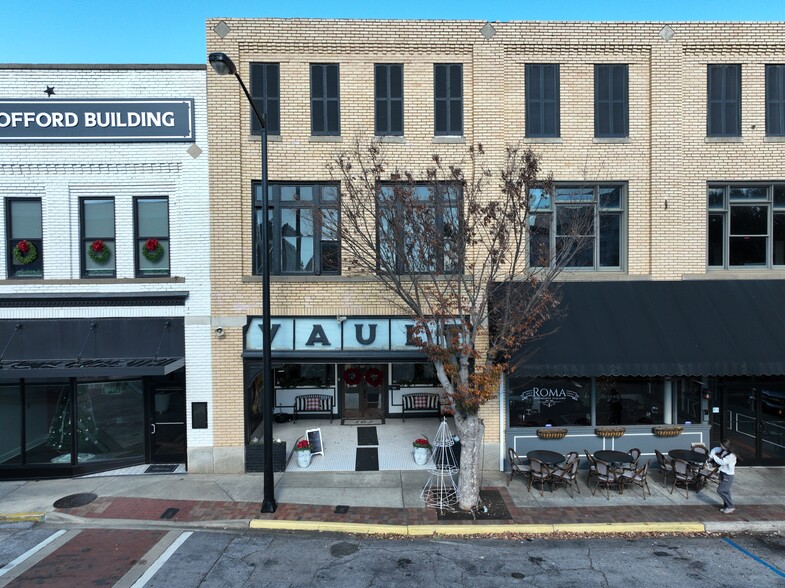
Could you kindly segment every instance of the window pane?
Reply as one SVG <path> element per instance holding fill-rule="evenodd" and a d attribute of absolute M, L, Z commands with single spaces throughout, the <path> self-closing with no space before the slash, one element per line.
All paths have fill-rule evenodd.
<path fill-rule="evenodd" d="M 73 420 L 71 416 L 72 399 L 69 385 L 62 383 L 51 383 L 53 384 L 27 385 L 25 391 L 25 441 L 28 464 L 71 463 L 73 431 Z"/>
<path fill-rule="evenodd" d="M 435 129 L 436 133 L 446 133 L 448 129 L 447 128 L 447 101 L 438 101 L 435 105 Z"/>
<path fill-rule="evenodd" d="M 620 242 L 621 236 L 620 225 L 621 217 L 617 214 L 604 214 L 600 215 L 599 224 L 600 233 L 599 238 L 600 254 L 599 265 L 602 267 L 620 267 Z"/>
<path fill-rule="evenodd" d="M 138 242 L 137 251 L 137 256 L 140 274 L 147 276 L 156 275 L 165 276 L 169 274 L 170 260 L 170 248 L 168 239 L 157 239 L 158 243 L 157 253 L 153 253 L 149 259 L 144 253 L 150 251 L 147 245 L 147 240 L 143 239 Z"/>
<path fill-rule="evenodd" d="M 337 186 L 321 186 L 321 201 L 336 201 L 338 198 L 338 190 Z"/>
<path fill-rule="evenodd" d="M 405 387 L 423 386 L 430 387 L 441 387 L 433 363 L 411 362 L 413 363 L 396 363 L 392 364 L 392 384 Z"/>
<path fill-rule="evenodd" d="M 313 186 L 280 186 L 280 197 L 281 201 L 293 202 L 304 201 L 313 201 Z"/>
<path fill-rule="evenodd" d="M 114 201 L 110 199 L 87 199 L 83 200 L 84 220 L 84 234 L 85 238 L 113 238 L 115 233 L 114 216 Z"/>
<path fill-rule="evenodd" d="M 620 378 L 603 381 L 598 381 L 596 417 L 599 425 L 661 424 L 664 418 L 663 411 L 663 380 L 652 380 L 641 378 Z"/>
<path fill-rule="evenodd" d="M 18 385 L 2 385 L 0 389 L 0 454 L 1 458 L 0 465 L 22 464 L 21 450 L 22 446 L 22 400 L 20 394 L 20 389 Z"/>
<path fill-rule="evenodd" d="M 767 235 L 768 207 L 762 206 L 732 206 L 730 213 L 730 235 Z"/>
<path fill-rule="evenodd" d="M 434 94 L 435 98 L 447 98 L 447 66 L 437 64 L 434 68 Z"/>
<path fill-rule="evenodd" d="M 375 98 L 386 99 L 388 96 L 387 66 L 383 65 L 375 65 Z"/>
<path fill-rule="evenodd" d="M 754 186 L 752 187 L 731 187 L 729 191 L 729 197 L 731 201 L 738 200 L 764 200 L 768 199 L 768 186 Z"/>
<path fill-rule="evenodd" d="M 326 131 L 325 126 L 325 111 L 324 102 L 320 101 L 314 101 L 312 104 L 312 133 L 323 133 Z"/>
<path fill-rule="evenodd" d="M 508 397 L 510 427 L 541 427 L 547 425 L 561 426 L 568 425 L 591 425 L 591 380 L 580 378 L 538 378 L 533 380 L 526 377 L 510 376 Z"/>
<path fill-rule="evenodd" d="M 724 188 L 713 188 L 709 188 L 708 193 L 709 209 L 725 209 L 725 197 L 724 199 L 725 192 Z"/>
<path fill-rule="evenodd" d="M 449 89 L 450 97 L 454 99 L 462 97 L 462 66 L 457 64 L 450 67 L 450 87 Z"/>
<path fill-rule="evenodd" d="M 449 130 L 451 134 L 458 135 L 462 134 L 462 102 L 459 100 L 450 100 L 450 126 Z"/>
<path fill-rule="evenodd" d="M 594 202 L 594 189 L 591 187 L 584 187 L 568 188 L 560 187 L 556 189 L 556 202 L 559 203 L 586 202 Z"/>
<path fill-rule="evenodd" d="M 390 103 L 390 115 L 389 132 L 400 134 L 403 132 L 403 124 L 402 117 L 403 113 L 402 106 L 402 101 L 398 100 L 395 100 Z"/>
<path fill-rule="evenodd" d="M 137 199 L 138 209 L 139 237 L 164 237 L 168 236 L 169 227 L 168 224 L 168 201 L 165 197 L 160 199 Z"/>
<path fill-rule="evenodd" d="M 10 202 L 11 214 L 11 219 L 12 239 L 42 239 L 42 222 L 41 201 L 36 199 L 28 200 L 14 200 Z"/>
<path fill-rule="evenodd" d="M 775 214 L 773 220 L 773 265 L 785 265 L 785 214 Z"/>
<path fill-rule="evenodd" d="M 324 77 L 323 66 L 313 65 L 311 69 L 311 84 L 312 98 L 323 98 L 325 94 Z"/>
<path fill-rule="evenodd" d="M 766 264 L 766 246 L 768 239 L 765 237 L 731 237 L 729 241 L 729 254 L 731 266 L 762 266 Z"/>
<path fill-rule="evenodd" d="M 327 131 L 330 133 L 336 134 L 340 131 L 339 108 L 338 102 L 334 100 L 328 101 L 326 106 L 327 110 Z"/>
<path fill-rule="evenodd" d="M 556 240 L 556 263 L 561 264 L 565 267 L 594 267 L 594 240 L 590 238 L 584 238 L 562 237 L 557 235 Z"/>
<path fill-rule="evenodd" d="M 548 267 L 550 264 L 550 239 L 552 215 L 548 213 L 544 213 L 529 216 L 529 241 L 530 245 L 529 258 L 529 262 L 532 267 Z"/>
<path fill-rule="evenodd" d="M 313 220 L 312 211 L 308 209 L 282 209 L 281 214 L 281 266 L 283 271 L 299 272 L 313 270 Z"/>
<path fill-rule="evenodd" d="M 332 65 L 326 67 L 326 75 L 327 79 L 326 88 L 326 97 L 332 99 L 338 98 L 339 94 L 339 73 L 338 66 Z"/>
<path fill-rule="evenodd" d="M 605 187 L 601 186 L 599 189 L 599 193 L 600 207 L 604 209 L 608 209 L 612 208 L 617 209 L 621 206 L 621 186 L 609 187 Z"/>
<path fill-rule="evenodd" d="M 391 98 L 401 99 L 403 96 L 403 66 L 398 64 L 389 66 L 390 77 L 389 84 L 389 93 Z"/>
<path fill-rule="evenodd" d="M 144 458 L 146 429 L 144 422 L 144 394 L 141 380 L 127 381 L 100 382 L 79 384 L 77 388 L 77 445 L 79 462 L 113 459 L 129 457 Z"/>
<path fill-rule="evenodd" d="M 775 208 L 785 207 L 785 185 L 775 185 L 773 189 L 773 200 Z"/>
<path fill-rule="evenodd" d="M 708 266 L 720 267 L 724 266 L 724 244 L 725 240 L 724 227 L 724 214 L 710 214 L 708 224 Z"/>
<path fill-rule="evenodd" d="M 537 210 L 550 209 L 551 205 L 551 195 L 542 189 L 532 189 L 530 192 L 530 210 Z"/>

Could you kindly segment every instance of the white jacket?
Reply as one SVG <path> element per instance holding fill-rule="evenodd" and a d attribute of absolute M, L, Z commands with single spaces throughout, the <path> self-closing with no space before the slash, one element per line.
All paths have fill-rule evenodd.
<path fill-rule="evenodd" d="M 737 458 L 734 453 L 728 453 L 722 450 L 722 455 L 717 455 L 721 448 L 713 448 L 710 453 L 710 457 L 718 464 L 720 465 L 720 472 L 730 476 L 734 475 Z"/>

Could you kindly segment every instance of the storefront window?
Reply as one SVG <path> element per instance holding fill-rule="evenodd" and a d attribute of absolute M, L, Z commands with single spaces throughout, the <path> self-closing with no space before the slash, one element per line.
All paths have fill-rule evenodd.
<path fill-rule="evenodd" d="M 540 427 L 547 425 L 561 426 L 568 425 L 591 425 L 591 383 L 589 379 L 567 378 L 532 378 L 510 377 L 509 384 L 508 404 L 509 410 L 509 425 L 514 428 L 527 426 Z"/>
<path fill-rule="evenodd" d="M 663 409 L 663 399 L 664 381 L 659 379 L 631 378 L 599 378 L 597 382 L 597 425 L 604 425 L 662 424 L 664 420 Z"/>
<path fill-rule="evenodd" d="M 25 429 L 26 463 L 31 464 L 39 464 L 46 463 L 71 464 L 72 439 L 71 398 L 70 386 L 66 383 L 52 383 L 48 384 L 29 385 L 25 386 Z"/>
<path fill-rule="evenodd" d="M 392 384 L 405 387 L 423 386 L 432 387 L 442 387 L 438 379 L 435 368 L 432 362 L 424 362 L 422 363 L 396 363 L 392 364 Z"/>
<path fill-rule="evenodd" d="M 284 364 L 282 365 L 274 366 L 275 378 L 277 388 L 296 388 L 300 387 L 315 388 L 329 388 L 334 386 L 335 382 L 335 364 Z"/>
<path fill-rule="evenodd" d="M 677 423 L 683 424 L 688 422 L 693 424 L 702 423 L 701 407 L 702 395 L 702 389 L 700 384 L 696 382 L 687 380 L 674 381 L 674 387 L 676 394 Z"/>
<path fill-rule="evenodd" d="M 22 463 L 21 448 L 21 399 L 19 385 L 0 386 L 0 454 L 3 464 L 18 464 Z"/>

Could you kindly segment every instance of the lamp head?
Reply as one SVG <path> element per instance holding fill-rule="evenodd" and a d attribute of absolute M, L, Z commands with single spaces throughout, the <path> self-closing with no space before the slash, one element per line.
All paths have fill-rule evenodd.
<path fill-rule="evenodd" d="M 215 52 L 208 55 L 208 60 L 214 71 L 219 75 L 234 75 L 237 70 L 235 65 L 229 57 L 229 56 L 221 52 Z"/>

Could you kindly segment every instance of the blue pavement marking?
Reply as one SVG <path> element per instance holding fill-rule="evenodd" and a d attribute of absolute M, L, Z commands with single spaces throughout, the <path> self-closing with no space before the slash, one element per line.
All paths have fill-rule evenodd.
<path fill-rule="evenodd" d="M 785 573 L 781 570 L 770 564 L 741 547 L 731 540 L 727 538 L 723 540 L 746 555 L 768 568 L 781 577 L 785 577 Z"/>

